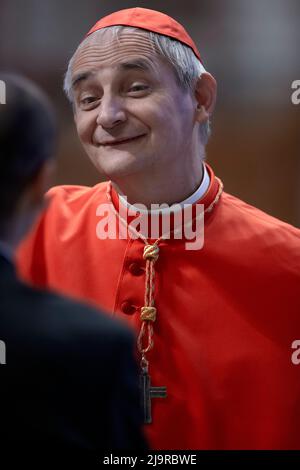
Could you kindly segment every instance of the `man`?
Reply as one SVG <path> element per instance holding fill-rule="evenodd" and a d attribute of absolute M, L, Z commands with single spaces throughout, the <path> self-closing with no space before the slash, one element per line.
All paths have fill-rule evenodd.
<path fill-rule="evenodd" d="M 99 184 L 94 187 L 60 186 L 50 190 L 52 202 L 20 254 L 20 269 L 25 277 L 38 285 L 51 286 L 73 295 L 90 300 L 124 318 L 137 332 L 137 348 L 140 359 L 144 419 L 151 446 L 158 449 L 273 449 L 300 448 L 300 439 L 297 431 L 300 415 L 300 373 L 291 361 L 291 344 L 299 332 L 300 235 L 298 230 L 261 212 L 223 191 L 222 183 L 204 161 L 210 119 L 216 99 L 216 81 L 203 67 L 198 49 L 184 28 L 173 19 L 159 12 L 140 8 L 118 11 L 99 20 L 80 44 L 70 62 L 65 81 L 65 88 L 73 105 L 75 122 L 79 137 L 88 155 L 100 173 L 113 182 Z M 177 205 L 173 208 L 153 211 L 153 204 Z M 204 212 L 204 245 L 203 236 L 200 207 Z M 170 226 L 163 229 L 167 218 Z"/>
<path fill-rule="evenodd" d="M 44 193 L 47 188 L 54 163 L 52 158 L 55 133 L 53 114 L 45 97 L 31 82 L 13 75 L 0 74 L 6 86 L 6 104 L 0 108 L 0 153 L 1 159 L 0 188 L 0 340 L 5 346 L 6 360 L 0 367 L 1 386 L 0 391 L 1 403 L 0 450 L 2 459 L 5 451 L 10 453 L 10 461 L 15 457 L 24 458 L 24 450 L 30 459 L 44 451 L 43 459 L 58 458 L 58 453 L 64 452 L 69 460 L 80 451 L 92 457 L 98 450 L 123 449 L 144 449 L 144 444 L 140 428 L 138 377 L 133 352 L 132 334 L 125 327 L 94 309 L 46 291 L 33 289 L 17 280 L 14 265 L 14 250 L 44 205 Z"/>

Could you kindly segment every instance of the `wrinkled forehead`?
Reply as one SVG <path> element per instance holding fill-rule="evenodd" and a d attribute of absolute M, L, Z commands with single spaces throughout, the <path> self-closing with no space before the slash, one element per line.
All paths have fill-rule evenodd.
<path fill-rule="evenodd" d="M 82 42 L 73 56 L 72 65 L 72 77 L 80 70 L 86 70 L 117 66 L 125 60 L 130 59 L 141 59 L 141 63 L 143 62 L 148 63 L 150 68 L 157 69 L 161 65 L 167 63 L 157 51 L 154 43 L 151 39 L 146 31 L 139 30 L 131 28 L 123 28 L 120 32 L 110 28 L 105 28 L 94 33 L 89 36 Z"/>

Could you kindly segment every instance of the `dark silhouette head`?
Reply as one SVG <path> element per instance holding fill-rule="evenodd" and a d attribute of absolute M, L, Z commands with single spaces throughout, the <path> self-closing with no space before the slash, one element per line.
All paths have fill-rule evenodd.
<path fill-rule="evenodd" d="M 3 236 L 3 226 L 18 215 L 20 208 L 24 217 L 24 209 L 37 212 L 38 206 L 42 206 L 43 192 L 47 188 L 41 183 L 45 182 L 46 170 L 52 162 L 56 137 L 56 128 L 53 110 L 48 100 L 41 90 L 28 80 L 17 75 L 0 73 L 2 96 L 5 91 L 5 98 L 0 105 L 0 229 L 0 235 Z M 22 204 L 26 199 L 26 205 Z"/>

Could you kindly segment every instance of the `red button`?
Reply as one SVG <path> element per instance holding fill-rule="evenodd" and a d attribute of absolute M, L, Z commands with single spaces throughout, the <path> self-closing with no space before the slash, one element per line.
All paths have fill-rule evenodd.
<path fill-rule="evenodd" d="M 143 274 L 144 273 L 144 269 L 137 263 L 131 263 L 128 268 L 131 274 L 135 276 L 139 276 Z"/>
<path fill-rule="evenodd" d="M 123 313 L 130 315 L 134 314 L 136 311 L 136 307 L 133 305 L 128 301 L 124 301 L 121 305 L 121 309 Z"/>

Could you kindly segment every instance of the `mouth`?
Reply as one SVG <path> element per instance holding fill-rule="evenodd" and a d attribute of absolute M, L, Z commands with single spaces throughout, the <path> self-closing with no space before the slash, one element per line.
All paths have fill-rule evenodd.
<path fill-rule="evenodd" d="M 140 139 L 146 135 L 147 134 L 141 134 L 143 135 L 133 137 L 120 139 L 111 141 L 102 142 L 97 145 L 100 147 L 114 147 L 126 144 L 131 142 L 136 141 Z"/>

